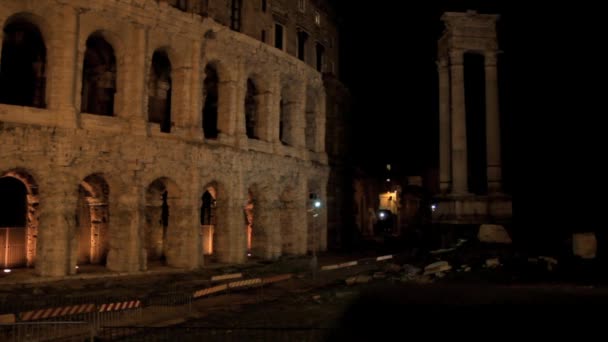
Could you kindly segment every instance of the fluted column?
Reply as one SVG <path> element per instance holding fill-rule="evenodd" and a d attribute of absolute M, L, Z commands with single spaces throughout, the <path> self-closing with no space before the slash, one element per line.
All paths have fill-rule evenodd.
<path fill-rule="evenodd" d="M 468 193 L 468 174 L 466 119 L 463 58 L 463 50 L 451 50 L 450 55 L 451 89 L 451 106 L 452 114 L 451 118 L 452 164 L 452 194 L 464 194 Z"/>
<path fill-rule="evenodd" d="M 439 77 L 439 118 L 440 130 L 439 134 L 440 144 L 440 149 L 439 154 L 440 158 L 439 162 L 440 168 L 440 189 L 442 193 L 447 193 L 451 186 L 451 160 L 450 141 L 451 137 L 450 126 L 450 82 L 448 62 L 447 59 L 442 59 L 437 62 Z"/>
<path fill-rule="evenodd" d="M 500 123 L 499 112 L 498 91 L 496 57 L 496 52 L 485 52 L 485 79 L 486 101 L 486 120 L 487 170 L 488 192 L 493 194 L 501 191 L 501 169 L 500 136 Z"/>

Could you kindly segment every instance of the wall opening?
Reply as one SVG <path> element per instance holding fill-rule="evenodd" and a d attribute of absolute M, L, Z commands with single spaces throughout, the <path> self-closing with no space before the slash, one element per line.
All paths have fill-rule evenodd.
<path fill-rule="evenodd" d="M 109 248 L 109 186 L 101 175 L 95 174 L 87 177 L 82 181 L 79 187 L 78 209 L 77 210 L 76 221 L 78 229 L 78 252 L 77 265 L 90 264 L 105 264 Z"/>
<path fill-rule="evenodd" d="M 231 29 L 240 32 L 241 28 L 242 18 L 241 19 L 242 13 L 242 0 L 231 0 L 231 13 L 230 20 L 231 18 L 230 25 Z"/>
<path fill-rule="evenodd" d="M 204 137 L 208 139 L 216 139 L 218 135 L 218 109 L 219 89 L 218 91 L 219 80 L 217 72 L 211 65 L 207 65 L 205 69 L 204 92 L 203 123 Z"/>
<path fill-rule="evenodd" d="M 0 103 L 41 108 L 45 108 L 46 66 L 46 50 L 43 38 L 37 26 L 19 17 L 9 21 L 4 28 L 4 38 L 2 44 L 2 55 L 0 61 Z"/>
<path fill-rule="evenodd" d="M 485 91 L 485 81 L 484 56 L 479 54 L 469 53 L 464 53 L 464 76 L 465 98 L 466 118 L 468 173 L 468 190 L 472 193 L 480 195 L 487 194 L 487 172 L 486 163 L 487 159 L 486 150 L 486 131 L 485 126 L 486 122 Z"/>
<path fill-rule="evenodd" d="M 116 60 L 113 48 L 103 37 L 100 33 L 94 33 L 86 40 L 86 49 L 83 66 L 81 112 L 109 116 L 114 116 L 114 103 L 116 88 Z"/>
<path fill-rule="evenodd" d="M 303 61 L 306 61 L 306 47 L 309 36 L 307 32 L 303 31 L 298 31 L 297 36 L 298 47 L 297 54 L 297 58 Z"/>
<path fill-rule="evenodd" d="M 166 52 L 161 50 L 156 50 L 153 55 L 150 69 L 148 91 L 149 98 L 148 109 L 148 121 L 152 123 L 156 123 L 160 125 L 160 132 L 170 133 L 171 129 L 171 104 L 172 92 L 171 69 L 171 64 Z"/>
<path fill-rule="evenodd" d="M 247 200 L 244 209 L 244 215 L 246 228 L 247 242 L 247 250 L 248 256 L 252 256 L 253 239 L 254 231 L 255 207 L 254 200 L 254 196 L 251 190 L 249 190 L 247 196 Z"/>
<path fill-rule="evenodd" d="M 216 205 L 215 188 L 209 187 L 201 197 L 201 205 L 200 218 L 203 238 L 202 241 L 203 246 L 202 246 L 204 255 L 212 255 L 214 252 L 214 242 L 216 223 Z"/>
<path fill-rule="evenodd" d="M 317 42 L 316 45 L 316 67 L 317 71 L 322 72 L 324 71 L 325 54 L 325 50 L 324 46 Z"/>
<path fill-rule="evenodd" d="M 259 93 L 254 83 L 251 79 L 247 79 L 247 90 L 245 100 L 245 115 L 246 133 L 248 138 L 253 139 L 259 139 L 257 132 L 257 128 L 258 102 L 258 97 Z"/>
<path fill-rule="evenodd" d="M 267 10 L 267 0 L 261 0 L 261 4 L 262 12 L 264 12 L 264 14 Z"/>
<path fill-rule="evenodd" d="M 275 23 L 275 47 L 281 50 L 285 49 L 284 48 L 284 38 L 285 40 L 284 33 L 284 28 L 281 24 Z"/>
<path fill-rule="evenodd" d="M 164 177 L 156 180 L 149 185 L 146 192 L 146 201 L 145 218 L 146 222 L 145 237 L 145 247 L 147 252 L 148 260 L 152 262 L 160 262 L 165 264 L 166 260 L 168 245 L 168 233 L 171 229 L 174 220 L 172 217 L 172 210 L 176 208 L 179 194 L 177 188 L 172 181 Z"/>
<path fill-rule="evenodd" d="M 36 254 L 36 248 L 38 229 L 38 194 L 37 186 L 30 175 L 20 170 L 14 170 L 0 174 L 0 267 L 7 268 L 30 267 L 34 265 Z"/>

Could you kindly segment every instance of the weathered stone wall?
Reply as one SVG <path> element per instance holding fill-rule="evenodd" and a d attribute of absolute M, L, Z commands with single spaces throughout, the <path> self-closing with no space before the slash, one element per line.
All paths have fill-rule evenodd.
<path fill-rule="evenodd" d="M 217 222 L 214 232 L 214 249 L 218 260 L 224 262 L 244 262 L 247 252 L 244 208 L 248 190 L 255 188 L 257 218 L 254 225 L 254 238 L 259 235 L 260 257 L 275 258 L 285 253 L 304 254 L 309 233 L 306 201 L 312 178 L 319 194 L 325 196 L 329 171 L 325 150 L 325 92 L 320 73 L 297 59 L 247 36 L 230 30 L 211 19 L 188 13 L 154 0 L 55 0 L 41 1 L 5 0 L 0 5 L 0 24 L 17 15 L 36 25 L 42 34 L 47 51 L 46 109 L 0 104 L 0 175 L 23 179 L 33 203 L 38 203 L 29 225 L 37 222 L 37 228 L 30 228 L 36 255 L 29 257 L 40 275 L 59 276 L 74 273 L 79 252 L 77 235 L 80 228 L 75 219 L 79 206 L 79 188 L 88 176 L 95 175 L 107 183 L 107 220 L 101 233 L 107 250 L 107 266 L 110 270 L 133 272 L 147 269 L 147 232 L 163 209 L 158 210 L 159 197 L 148 198 L 150 185 L 160 183 L 167 192 L 168 219 L 166 224 L 165 255 L 167 264 L 174 267 L 197 268 L 204 264 L 200 220 L 201 197 L 210 184 L 216 185 Z M 83 62 L 87 38 L 97 31 L 114 49 L 117 69 L 114 117 L 80 113 Z M 172 67 L 171 133 L 161 133 L 158 124 L 147 122 L 148 88 L 152 54 L 158 49 L 166 51 Z M 202 119 L 204 68 L 209 63 L 217 69 L 219 81 L 218 126 L 220 132 L 217 139 L 203 139 Z M 245 133 L 244 106 L 246 83 L 249 78 L 255 81 L 262 94 L 258 102 L 260 139 L 248 139 Z M 291 80 L 295 90 L 290 92 L 293 116 L 291 124 L 293 142 L 287 146 L 279 141 L 279 104 L 282 85 Z M 319 249 L 326 248 L 326 217 L 325 213 L 318 219 Z M 314 144 L 307 148 L 305 134 L 307 125 L 315 127 Z M 147 220 L 149 207 L 156 207 L 156 214 Z M 281 222 L 292 223 L 289 232 L 279 226 Z M 314 107 L 312 119 L 307 120 L 306 110 Z"/>

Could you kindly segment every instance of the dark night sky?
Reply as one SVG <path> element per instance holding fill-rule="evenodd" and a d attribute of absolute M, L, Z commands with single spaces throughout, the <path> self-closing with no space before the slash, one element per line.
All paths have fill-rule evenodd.
<path fill-rule="evenodd" d="M 550 229 L 566 224 L 575 229 L 590 229 L 605 225 L 607 182 L 606 151 L 606 88 L 607 66 L 605 13 L 597 3 L 586 2 L 545 4 L 499 0 L 446 0 L 411 2 L 333 0 L 342 18 L 341 32 L 342 78 L 355 97 L 355 143 L 357 162 L 369 169 L 380 169 L 388 161 L 403 167 L 406 174 L 414 174 L 438 164 L 438 122 L 436 54 L 436 43 L 441 31 L 440 15 L 444 10 L 461 11 L 475 9 L 482 13 L 497 13 L 501 15 L 499 30 L 499 46 L 504 52 L 499 63 L 501 116 L 505 122 L 503 162 L 505 177 L 521 194 L 513 211 L 533 216 L 529 220 Z M 362 146 L 372 153 L 362 153 Z"/>
<path fill-rule="evenodd" d="M 512 44 L 506 32 L 510 24 L 508 16 L 501 1 L 496 0 L 474 1 L 425 1 L 425 5 L 398 5 L 403 8 L 397 10 L 395 2 L 389 2 L 384 6 L 373 7 L 367 2 L 335 0 L 335 6 L 341 16 L 341 78 L 350 89 L 355 100 L 354 121 L 354 147 L 356 151 L 372 151 L 368 153 L 355 153 L 357 164 L 372 173 L 381 170 L 386 163 L 391 163 L 398 169 L 410 175 L 422 174 L 430 167 L 438 167 L 438 97 L 436 59 L 437 41 L 443 29 L 440 17 L 444 11 L 464 11 L 474 9 L 481 13 L 497 13 L 502 15 L 499 30 L 499 46 L 505 53 L 499 62 L 499 77 L 501 84 L 501 114 L 505 120 L 505 129 L 503 143 L 505 147 L 510 145 L 509 137 L 513 114 L 508 106 L 509 84 L 507 68 L 509 63 L 507 54 L 511 52 Z M 506 147 L 504 156 L 505 168 L 511 162 L 510 149 Z"/>

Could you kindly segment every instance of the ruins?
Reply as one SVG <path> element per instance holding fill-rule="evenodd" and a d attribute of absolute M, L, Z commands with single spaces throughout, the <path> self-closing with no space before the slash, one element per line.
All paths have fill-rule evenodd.
<path fill-rule="evenodd" d="M 328 199 L 328 192 L 341 184 L 328 185 L 331 163 L 341 150 L 340 100 L 326 95 L 347 93 L 337 78 L 337 30 L 325 1 L 207 0 L 3 0 L 0 4 L 0 41 L 0 196 L 4 205 L 0 217 L 0 263 L 2 267 L 33 267 L 41 276 L 63 276 L 76 273 L 78 264 L 101 264 L 111 271 L 130 272 L 146 271 L 153 262 L 184 269 L 197 269 L 210 262 L 243 263 L 249 256 L 271 260 L 283 255 L 299 255 L 327 249 L 328 213 L 341 199 Z M 327 206 L 314 221 L 307 211 L 311 192 L 317 195 Z"/>

